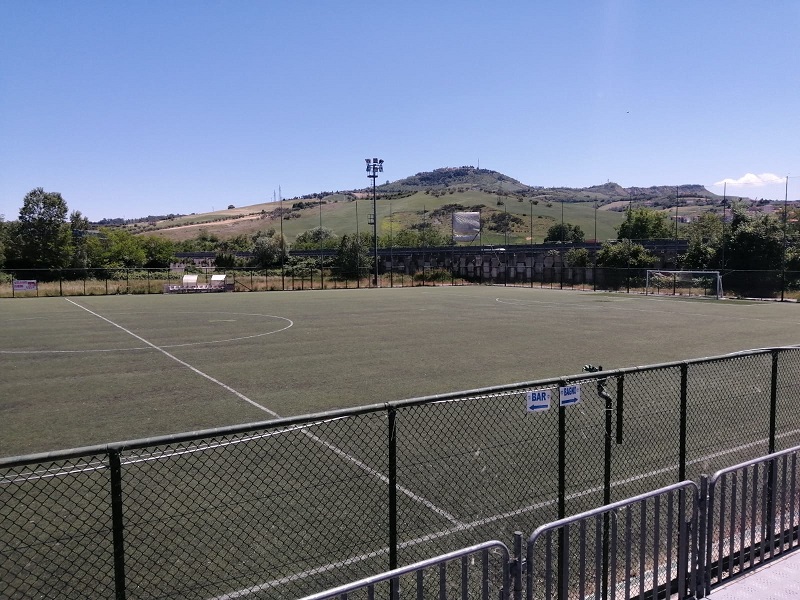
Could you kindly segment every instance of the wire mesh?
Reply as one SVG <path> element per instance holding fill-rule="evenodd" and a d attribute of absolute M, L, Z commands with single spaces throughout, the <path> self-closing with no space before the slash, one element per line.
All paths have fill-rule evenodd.
<path fill-rule="evenodd" d="M 0 481 L 0 598 L 61 597 L 110 597 L 114 595 L 112 523 L 108 461 L 101 454 L 75 458 L 40 462 L 4 469 Z"/>
<path fill-rule="evenodd" d="M 537 382 L 523 386 L 419 400 L 272 423 L 244 432 L 230 428 L 203 438 L 176 435 L 158 443 L 143 441 L 121 450 L 121 529 L 113 530 L 111 473 L 105 450 L 87 452 L 79 457 L 0 461 L 0 597 L 112 595 L 115 585 L 114 534 L 124 551 L 124 587 L 129 598 L 296 597 L 489 539 L 509 542 L 513 531 L 529 531 L 559 517 L 559 494 L 563 494 L 565 515 L 632 496 L 674 482 L 683 468 L 688 478 L 766 454 L 771 436 L 781 448 L 799 442 L 797 404 L 800 349 L 793 348 Z M 527 412 L 526 393 L 548 389 L 555 400 L 548 411 Z M 581 402 L 558 409 L 558 386 L 566 381 L 581 388 Z M 777 378 L 772 381 L 773 355 L 777 356 Z M 560 410 L 566 435 L 559 439 Z"/>

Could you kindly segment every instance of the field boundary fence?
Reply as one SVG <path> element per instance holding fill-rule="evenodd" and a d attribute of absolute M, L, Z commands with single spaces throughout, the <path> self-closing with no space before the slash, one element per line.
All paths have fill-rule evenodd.
<path fill-rule="evenodd" d="M 531 531 L 541 525 L 688 479 L 800 444 L 800 347 L 783 347 L 634 368 L 593 372 L 210 430 L 0 460 L 0 597 L 53 596 L 139 598 L 189 598 L 298 597 L 492 539 L 510 544 L 510 531 Z M 742 428 L 742 414 L 748 415 L 748 428 Z"/>
<path fill-rule="evenodd" d="M 437 255 L 435 259 L 420 253 L 407 260 L 394 256 L 382 263 L 377 285 L 367 265 L 356 274 L 344 274 L 332 264 L 306 264 L 284 269 L 243 268 L 231 269 L 198 268 L 189 270 L 153 269 L 46 269 L 0 270 L 0 298 L 134 294 L 161 294 L 172 285 L 179 284 L 184 274 L 190 272 L 198 273 L 200 284 L 208 284 L 213 274 L 225 274 L 229 289 L 235 292 L 325 290 L 343 289 L 481 285 L 559 289 L 684 296 L 716 296 L 716 289 L 707 279 L 699 278 L 647 290 L 647 268 L 617 268 L 593 266 L 569 266 L 560 259 L 538 260 L 533 253 L 520 252 L 497 255 Z M 723 292 L 728 297 L 775 299 L 797 298 L 800 291 L 800 272 L 775 270 L 721 270 Z"/>

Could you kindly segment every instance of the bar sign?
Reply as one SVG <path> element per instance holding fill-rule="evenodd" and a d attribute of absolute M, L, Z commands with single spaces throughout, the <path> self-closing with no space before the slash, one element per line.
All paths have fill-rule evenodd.
<path fill-rule="evenodd" d="M 527 412 L 536 412 L 545 411 L 550 408 L 551 398 L 551 390 L 538 390 L 536 391 L 531 391 L 527 392 Z"/>

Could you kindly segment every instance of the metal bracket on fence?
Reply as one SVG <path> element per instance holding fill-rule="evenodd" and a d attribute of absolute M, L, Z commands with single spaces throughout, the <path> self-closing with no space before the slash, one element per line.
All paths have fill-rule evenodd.
<path fill-rule="evenodd" d="M 607 379 L 605 377 L 597 380 L 597 391 L 599 396 L 605 400 L 611 400 L 610 396 L 606 389 Z M 596 366 L 589 364 L 583 366 L 583 371 L 591 373 L 601 372 L 604 368 L 600 365 Z"/>

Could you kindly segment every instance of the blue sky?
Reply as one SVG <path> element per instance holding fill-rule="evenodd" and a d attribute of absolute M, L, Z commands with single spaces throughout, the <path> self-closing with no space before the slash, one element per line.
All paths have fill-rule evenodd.
<path fill-rule="evenodd" d="M 795 0 L 767 2 L 654 0 L 365 2 L 339 1 L 36 1 L 0 0 L 0 214 L 16 219 L 25 194 L 36 186 L 62 193 L 69 206 L 92 219 L 197 212 L 269 201 L 280 187 L 284 197 L 368 186 L 363 158 L 376 156 L 386 160 L 383 183 L 439 167 L 469 165 L 498 170 L 529 185 L 582 187 L 613 181 L 625 186 L 701 184 L 720 194 L 726 178 L 728 194 L 783 199 L 787 174 L 790 200 L 800 198 L 800 4 Z M 758 186 L 758 178 L 778 182 Z"/>

